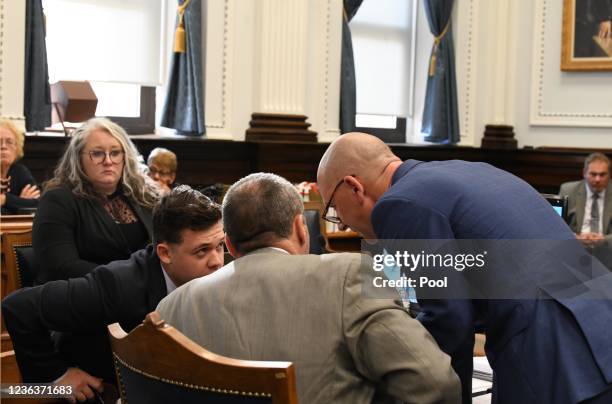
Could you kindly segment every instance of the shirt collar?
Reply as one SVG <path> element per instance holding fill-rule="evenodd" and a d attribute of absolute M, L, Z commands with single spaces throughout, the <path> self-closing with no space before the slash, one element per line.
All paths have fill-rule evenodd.
<path fill-rule="evenodd" d="M 595 194 L 588 184 L 587 182 L 585 185 L 586 187 L 587 197 L 586 199 L 591 201 L 593 194 Z M 606 189 L 602 190 L 602 191 L 597 193 L 598 195 L 598 200 L 602 200 L 605 194 Z"/>
<path fill-rule="evenodd" d="M 168 275 L 162 263 L 160 261 L 160 264 L 165 281 L 166 286 L 167 294 L 169 294 L 177 288 L 177 287 Z"/>
<path fill-rule="evenodd" d="M 289 255 L 291 254 L 287 251 L 281 248 L 277 247 L 267 246 L 269 247 L 262 247 L 249 252 L 244 255 L 250 255 L 262 253 L 270 252 L 270 250 L 283 253 Z"/>

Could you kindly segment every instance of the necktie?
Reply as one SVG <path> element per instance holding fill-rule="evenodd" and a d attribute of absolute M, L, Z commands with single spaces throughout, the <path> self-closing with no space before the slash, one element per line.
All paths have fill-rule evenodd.
<path fill-rule="evenodd" d="M 599 227 L 599 218 L 600 220 L 599 213 L 598 202 L 599 194 L 595 193 L 594 192 L 592 196 L 591 215 L 590 222 L 591 232 L 595 233 L 599 233 L 600 232 Z"/>

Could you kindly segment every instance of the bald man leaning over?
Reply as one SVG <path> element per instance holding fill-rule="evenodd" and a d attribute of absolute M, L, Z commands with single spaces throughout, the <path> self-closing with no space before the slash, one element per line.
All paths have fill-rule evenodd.
<path fill-rule="evenodd" d="M 493 403 L 612 403 L 612 330 L 612 283 L 600 263 L 594 262 L 588 269 L 599 277 L 588 285 L 579 284 L 577 276 L 584 268 L 569 267 L 566 251 L 554 251 L 546 260 L 526 269 L 536 274 L 545 267 L 554 269 L 555 279 L 564 290 L 573 290 L 576 295 L 566 295 L 564 299 L 553 297 L 556 291 L 543 284 L 523 282 L 522 289 L 529 296 L 545 295 L 547 299 L 448 300 L 419 300 L 422 310 L 418 318 L 434 337 L 442 349 L 452 357 L 452 364 L 461 379 L 463 403 L 471 403 L 472 355 L 475 323 L 484 324 L 487 336 L 486 353 L 495 373 Z M 453 239 L 487 240 L 546 240 L 551 245 L 568 245 L 577 256 L 585 252 L 570 230 L 537 191 L 519 178 L 487 164 L 458 161 L 423 162 L 412 160 L 402 161 L 379 139 L 363 133 L 351 133 L 342 136 L 333 142 L 323 156 L 318 169 L 318 184 L 326 206 L 335 208 L 336 215 L 327 219 L 356 230 L 366 238 L 385 240 Z M 484 289 L 518 282 L 516 275 L 508 265 L 487 267 Z M 530 262 L 533 256 L 513 257 L 519 262 Z M 594 299 L 578 298 L 579 294 L 598 297 Z M 464 271 L 457 277 L 469 281 Z"/>
<path fill-rule="evenodd" d="M 371 268 L 371 259 L 360 254 L 341 254 L 309 255 L 309 237 L 303 214 L 303 204 L 294 186 L 277 175 L 261 173 L 245 177 L 232 186 L 225 196 L 222 208 L 227 247 L 237 259 L 201 281 L 187 283 L 161 301 L 157 309 L 165 320 L 189 337 L 215 353 L 239 359 L 294 362 L 299 402 L 309 404 L 348 403 L 353 404 L 382 403 L 393 397 L 408 403 L 457 403 L 459 399 L 459 382 L 450 365 L 450 359 L 440 350 L 421 324 L 411 318 L 399 303 L 397 293 L 381 298 L 369 298 L 362 290 L 369 272 L 363 270 L 362 265 Z"/>

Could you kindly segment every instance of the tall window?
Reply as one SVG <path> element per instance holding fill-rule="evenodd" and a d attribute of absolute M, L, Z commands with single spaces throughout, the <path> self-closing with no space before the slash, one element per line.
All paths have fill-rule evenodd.
<path fill-rule="evenodd" d="M 152 132 L 155 126 L 155 91 L 150 88 L 161 84 L 163 71 L 161 67 L 164 39 L 164 14 L 165 0 L 43 0 L 47 33 L 46 41 L 50 84 L 62 80 L 86 80 L 90 82 L 98 99 L 96 115 L 112 117 L 132 132 Z M 143 119 L 150 121 L 144 127 Z"/>
<path fill-rule="evenodd" d="M 357 90 L 357 107 L 356 126 L 374 132 L 378 130 L 392 135 L 393 142 L 400 138 L 403 143 L 406 138 L 405 127 L 411 128 L 413 111 L 412 98 L 413 91 L 416 0 L 364 0 L 356 15 L 350 23 L 354 52 Z"/>

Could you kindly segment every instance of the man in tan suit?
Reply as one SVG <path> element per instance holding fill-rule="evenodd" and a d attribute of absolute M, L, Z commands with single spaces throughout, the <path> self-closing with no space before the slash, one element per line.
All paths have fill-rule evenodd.
<path fill-rule="evenodd" d="M 449 357 L 441 351 L 426 330 L 403 309 L 396 292 L 386 291 L 388 298 L 369 298 L 363 286 L 371 283 L 372 263 L 369 257 L 359 254 L 306 255 L 309 249 L 309 238 L 303 215 L 303 205 L 296 190 L 289 182 L 275 175 L 260 173 L 243 178 L 230 188 L 223 202 L 223 218 L 228 249 L 237 259 L 211 275 L 184 285 L 161 301 L 157 309 L 165 320 L 189 337 L 215 353 L 239 359 L 294 362 L 296 368 L 298 397 L 301 403 L 348 403 L 355 404 L 387 401 L 393 398 L 412 403 L 460 403 L 460 388 L 458 378 L 451 368 Z"/>

